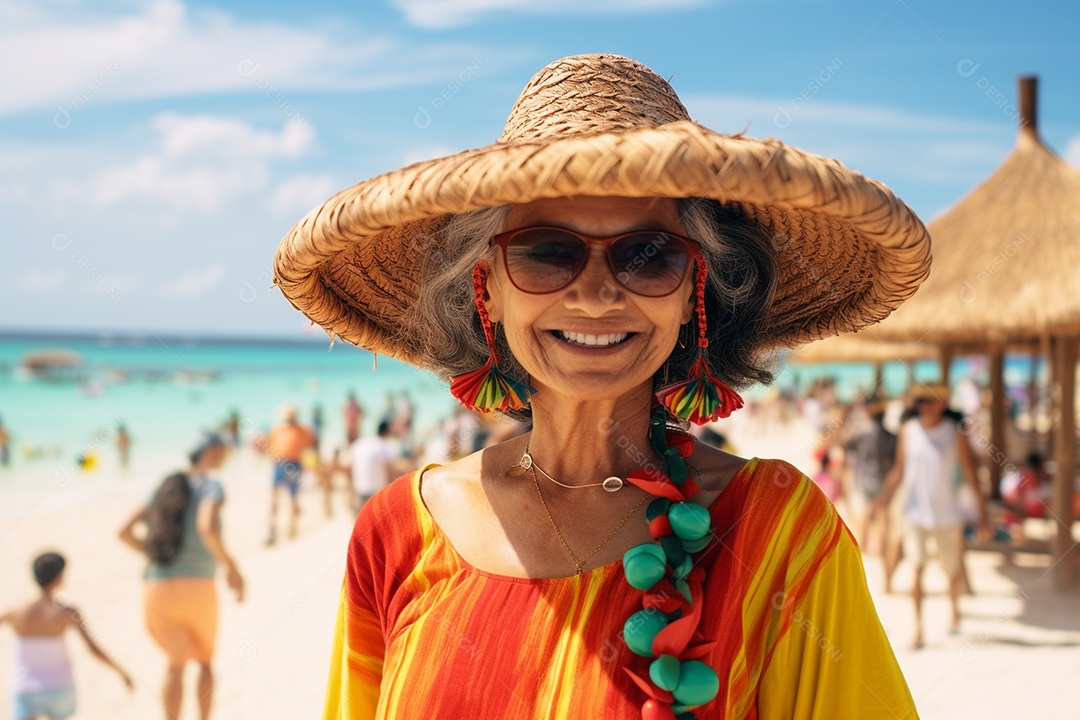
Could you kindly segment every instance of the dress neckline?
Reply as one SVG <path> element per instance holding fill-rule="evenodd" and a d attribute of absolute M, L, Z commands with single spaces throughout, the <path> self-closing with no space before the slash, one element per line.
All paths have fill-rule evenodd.
<path fill-rule="evenodd" d="M 432 527 L 432 534 L 443 542 L 457 563 L 469 574 L 501 582 L 530 585 L 545 585 L 589 580 L 596 576 L 604 576 L 622 567 L 622 558 L 593 568 L 578 575 L 538 578 L 515 576 L 496 573 L 478 568 L 467 561 L 457 550 L 426 507 L 421 494 L 422 476 L 427 470 L 441 466 L 437 463 L 431 463 L 416 470 L 410 480 L 410 488 L 413 500 L 424 522 Z M 731 489 L 736 482 L 745 482 L 757 467 L 760 459 L 755 456 L 746 461 L 733 475 L 728 484 L 707 507 L 711 518 L 715 522 L 722 505 L 726 504 L 725 499 L 732 496 Z"/>

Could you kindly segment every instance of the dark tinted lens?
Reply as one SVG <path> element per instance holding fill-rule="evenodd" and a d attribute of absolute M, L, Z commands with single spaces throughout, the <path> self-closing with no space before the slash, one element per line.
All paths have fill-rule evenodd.
<path fill-rule="evenodd" d="M 681 240 L 663 232 L 640 232 L 621 238 L 611 246 L 611 262 L 617 279 L 630 291 L 645 296 L 662 296 L 675 291 L 684 278 L 689 257 L 687 248 Z"/>
<path fill-rule="evenodd" d="M 552 292 L 566 286 L 574 279 L 588 258 L 588 247 L 584 241 L 572 234 L 556 229 L 539 229 L 526 230 L 512 237 L 506 246 L 506 266 L 511 279 L 522 291 L 538 293 Z"/>

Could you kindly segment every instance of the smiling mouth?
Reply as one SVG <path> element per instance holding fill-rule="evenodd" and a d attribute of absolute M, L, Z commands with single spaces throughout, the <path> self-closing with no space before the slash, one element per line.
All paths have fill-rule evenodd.
<path fill-rule="evenodd" d="M 598 335 L 563 331 L 552 331 L 555 336 L 564 341 L 572 345 L 582 347 L 610 347 L 621 343 L 627 340 L 632 334 L 627 332 L 603 334 Z"/>

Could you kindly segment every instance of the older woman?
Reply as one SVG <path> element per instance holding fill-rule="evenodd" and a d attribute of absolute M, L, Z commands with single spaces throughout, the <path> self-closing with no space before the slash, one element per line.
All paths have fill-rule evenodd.
<path fill-rule="evenodd" d="M 914 718 L 914 705 L 870 601 L 857 547 L 829 502 L 801 472 L 781 461 L 737 458 L 693 439 L 684 428 L 726 415 L 742 404 L 732 388 L 772 379 L 765 362 L 771 348 L 866 325 L 885 316 L 916 289 L 929 268 L 929 240 L 918 218 L 885 188 L 837 164 L 772 142 L 720 135 L 691 122 L 671 87 L 651 70 L 625 57 L 598 55 L 566 58 L 544 68 L 524 89 L 497 144 L 398 170 L 343 191 L 300 222 L 279 248 L 275 279 L 288 299 L 332 335 L 438 372 L 466 406 L 533 421 L 533 431 L 448 465 L 422 469 L 393 483 L 367 503 L 354 528 L 341 603 L 325 717 L 432 718 L 642 717 L 647 718 Z"/>

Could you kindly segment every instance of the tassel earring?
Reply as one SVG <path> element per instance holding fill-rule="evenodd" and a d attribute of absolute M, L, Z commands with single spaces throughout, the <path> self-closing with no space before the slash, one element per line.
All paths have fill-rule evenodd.
<path fill-rule="evenodd" d="M 473 280 L 474 298 L 489 350 L 489 359 L 480 369 L 453 377 L 450 388 L 452 395 L 469 409 L 481 412 L 516 410 L 526 409 L 529 405 L 531 395 L 537 391 L 526 383 L 519 382 L 500 371 L 497 365 L 498 359 L 493 327 L 485 306 L 487 266 L 479 261 L 473 268 Z"/>
<path fill-rule="evenodd" d="M 696 270 L 696 304 L 695 309 L 698 319 L 697 357 L 689 368 L 687 380 L 663 386 L 656 393 L 657 400 L 677 417 L 701 425 L 729 415 L 743 406 L 743 400 L 733 389 L 713 377 L 708 365 L 705 302 L 705 284 L 707 276 L 707 267 L 703 258 L 699 256 L 695 258 Z"/>

